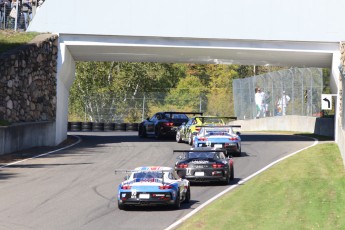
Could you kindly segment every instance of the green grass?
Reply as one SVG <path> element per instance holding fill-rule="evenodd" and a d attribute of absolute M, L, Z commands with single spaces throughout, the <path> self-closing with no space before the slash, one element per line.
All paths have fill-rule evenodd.
<path fill-rule="evenodd" d="M 1 30 L 0 33 L 0 53 L 10 50 L 27 43 L 37 36 L 40 33 L 28 32 L 18 32 L 11 30 Z"/>
<path fill-rule="evenodd" d="M 345 229 L 345 172 L 343 162 L 337 145 L 333 143 L 326 143 L 317 145 L 299 153 L 278 164 L 237 188 L 214 202 L 183 223 L 178 229 L 253 229 L 257 230 L 278 229 L 285 229 L 289 230 L 294 229 Z"/>

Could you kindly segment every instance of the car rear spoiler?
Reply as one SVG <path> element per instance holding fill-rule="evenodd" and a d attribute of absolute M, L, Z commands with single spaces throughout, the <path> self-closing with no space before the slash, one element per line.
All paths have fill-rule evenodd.
<path fill-rule="evenodd" d="M 210 148 L 208 149 L 203 149 L 195 150 L 197 149 L 181 150 L 173 150 L 173 154 L 175 153 L 194 152 L 225 152 L 225 150 L 213 149 L 212 149 L 209 147 L 204 147 L 206 148 Z"/>
<path fill-rule="evenodd" d="M 228 119 L 237 120 L 237 117 L 233 116 L 197 116 L 194 118 L 221 118 Z"/>
<path fill-rule="evenodd" d="M 200 128 L 204 127 L 211 128 L 241 128 L 241 125 L 197 125 L 194 127 L 200 127 Z"/>
<path fill-rule="evenodd" d="M 177 112 L 167 111 L 169 112 L 164 112 L 162 113 L 171 114 L 186 114 L 199 115 L 203 115 L 203 112 Z"/>

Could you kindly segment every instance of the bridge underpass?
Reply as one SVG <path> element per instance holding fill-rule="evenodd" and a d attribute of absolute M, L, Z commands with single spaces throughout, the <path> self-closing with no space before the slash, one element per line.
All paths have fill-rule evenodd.
<path fill-rule="evenodd" d="M 178 0 L 170 3 L 154 0 L 139 2 L 133 0 L 125 1 L 105 0 L 99 8 L 92 4 L 87 4 L 81 0 L 70 1 L 66 0 L 59 1 L 46 1 L 29 26 L 29 31 L 48 32 L 59 34 L 59 53 L 57 83 L 57 110 L 55 143 L 58 144 L 66 138 L 67 134 L 68 93 L 75 76 L 75 61 L 108 61 L 194 63 L 261 65 L 270 65 L 300 67 L 319 67 L 331 69 L 331 87 L 332 93 L 339 95 L 340 86 L 339 79 L 340 51 L 340 42 L 345 39 L 345 30 L 341 30 L 345 17 L 341 10 L 345 8 L 345 2 L 340 0 L 334 1 L 330 4 L 323 1 L 303 1 L 293 0 L 286 3 L 277 2 L 273 0 L 249 1 L 221 0 L 216 3 L 205 0 L 192 0 L 187 3 L 182 0 Z M 335 137 L 338 143 L 339 119 L 335 119 L 336 132 Z M 336 109 L 336 116 L 339 116 L 340 101 L 338 99 Z"/>

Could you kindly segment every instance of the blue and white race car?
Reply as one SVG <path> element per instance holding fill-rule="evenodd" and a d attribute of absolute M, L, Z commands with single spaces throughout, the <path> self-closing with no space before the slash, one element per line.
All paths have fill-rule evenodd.
<path fill-rule="evenodd" d="M 133 170 L 115 170 L 115 173 L 119 172 L 123 172 L 127 173 L 127 177 L 125 179 L 118 187 L 118 193 L 117 197 L 119 210 L 125 210 L 127 206 L 137 206 L 160 205 L 168 205 L 175 209 L 179 209 L 182 202 L 188 203 L 191 197 L 190 184 L 188 180 L 179 177 L 173 168 L 169 167 L 153 166 L 137 167 Z"/>
<path fill-rule="evenodd" d="M 226 150 L 227 156 L 233 155 L 237 156 L 241 156 L 241 143 L 240 132 L 234 132 L 233 128 L 239 128 L 242 126 L 236 125 L 230 125 L 226 126 L 200 126 L 200 130 L 194 138 L 193 142 L 195 147 L 213 147 L 217 149 Z"/>

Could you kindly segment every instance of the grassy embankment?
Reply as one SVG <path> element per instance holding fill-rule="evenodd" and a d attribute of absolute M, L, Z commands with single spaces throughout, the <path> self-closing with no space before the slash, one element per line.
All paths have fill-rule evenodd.
<path fill-rule="evenodd" d="M 301 152 L 281 162 L 217 200 L 183 223 L 178 229 L 264 229 L 262 230 L 273 229 L 345 229 L 345 172 L 343 162 L 337 145 L 333 143 L 326 143 L 317 145 Z"/>
<path fill-rule="evenodd" d="M 26 32 L 16 32 L 12 30 L 1 30 L 0 33 L 0 53 L 4 52 L 17 47 L 19 46 L 27 43 L 37 36 L 40 33 Z"/>

